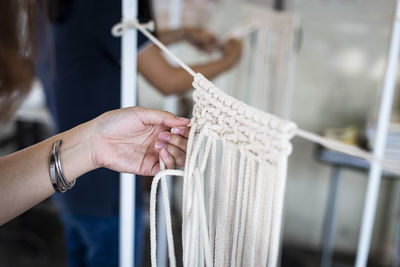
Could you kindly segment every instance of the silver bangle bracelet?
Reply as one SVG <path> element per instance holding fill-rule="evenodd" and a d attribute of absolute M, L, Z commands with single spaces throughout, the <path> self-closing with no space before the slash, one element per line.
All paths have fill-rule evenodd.
<path fill-rule="evenodd" d="M 51 152 L 50 159 L 50 177 L 53 187 L 55 191 L 64 193 L 65 192 L 70 189 L 75 185 L 75 181 L 68 183 L 65 178 L 63 173 L 60 159 L 59 154 L 60 147 L 62 142 L 61 140 L 57 140 L 53 145 Z"/>

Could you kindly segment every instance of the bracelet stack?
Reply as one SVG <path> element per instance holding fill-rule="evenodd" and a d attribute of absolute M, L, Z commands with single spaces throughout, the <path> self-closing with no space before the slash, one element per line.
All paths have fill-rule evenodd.
<path fill-rule="evenodd" d="M 53 187 L 55 191 L 63 193 L 70 189 L 74 186 L 75 182 L 75 181 L 68 183 L 65 178 L 63 174 L 61 163 L 59 156 L 60 147 L 62 142 L 61 140 L 57 140 L 53 145 L 51 152 L 50 159 L 50 177 Z"/>

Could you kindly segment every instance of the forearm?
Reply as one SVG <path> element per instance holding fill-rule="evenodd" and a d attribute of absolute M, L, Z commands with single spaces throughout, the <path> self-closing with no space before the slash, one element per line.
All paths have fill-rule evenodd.
<path fill-rule="evenodd" d="M 62 143 L 60 151 L 60 158 L 64 174 L 69 183 L 84 173 L 94 169 L 94 165 L 91 156 L 90 137 L 91 139 L 91 122 L 88 122 L 72 129 L 68 131 L 52 137 L 42 142 L 7 156 L 0 158 L 0 225 L 20 214 L 53 194 L 54 190 L 50 180 L 49 167 L 50 152 L 53 144 L 56 140 L 61 139 Z"/>
<path fill-rule="evenodd" d="M 180 67 L 174 67 L 169 64 L 155 46 L 151 46 L 139 54 L 138 59 L 138 70 L 152 85 L 165 95 L 183 93 L 192 87 L 193 77 Z M 223 58 L 204 64 L 191 66 L 195 72 L 201 72 L 207 79 L 212 79 L 221 73 L 232 67 L 235 63 L 235 59 L 230 57 L 221 57 Z"/>
<path fill-rule="evenodd" d="M 185 32 L 184 28 L 180 28 L 178 29 L 170 29 L 160 30 L 157 34 L 158 39 L 164 44 L 167 45 L 169 45 L 173 43 L 181 41 L 185 39 Z"/>
<path fill-rule="evenodd" d="M 184 69 L 180 68 L 176 68 L 173 75 L 169 76 L 169 81 L 165 84 L 169 86 L 165 88 L 165 94 L 170 94 L 183 93 L 192 87 L 193 77 L 188 74 Z M 214 78 L 231 67 L 232 66 L 228 61 L 224 59 L 214 61 L 204 64 L 190 66 L 194 71 L 196 73 L 200 73 L 210 80 Z"/>

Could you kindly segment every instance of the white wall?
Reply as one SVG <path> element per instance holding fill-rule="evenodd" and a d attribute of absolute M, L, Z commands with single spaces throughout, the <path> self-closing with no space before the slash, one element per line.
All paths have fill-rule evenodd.
<path fill-rule="evenodd" d="M 303 43 L 298 58 L 294 85 L 293 110 L 292 118 L 302 128 L 318 132 L 328 127 L 342 127 L 353 123 L 361 125 L 367 121 L 370 113 L 374 111 L 383 73 L 394 4 L 393 0 L 377 1 L 373 0 L 357 1 L 291 1 L 290 9 L 300 13 L 303 29 Z M 286 216 L 284 237 L 286 241 L 312 247 L 320 245 L 324 215 L 328 191 L 330 168 L 316 162 L 313 157 L 314 145 L 303 140 L 294 139 L 294 152 L 290 159 L 290 163 L 286 199 Z M 338 227 L 336 239 L 336 248 L 350 252 L 356 249 L 365 193 L 367 176 L 363 173 L 351 171 L 343 171 L 341 177 L 338 211 Z M 384 199 L 388 183 L 383 181 L 373 244 L 374 248 L 385 246 L 378 234 L 389 222 L 382 218 Z"/>

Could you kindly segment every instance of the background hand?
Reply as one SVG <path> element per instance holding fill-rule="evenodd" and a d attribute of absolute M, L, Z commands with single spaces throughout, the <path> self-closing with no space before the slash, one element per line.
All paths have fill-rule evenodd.
<path fill-rule="evenodd" d="M 217 48 L 217 39 L 215 35 L 199 27 L 185 27 L 184 30 L 184 35 L 186 40 L 193 45 L 199 49 L 207 52 L 211 52 Z"/>
<path fill-rule="evenodd" d="M 179 118 L 168 112 L 137 107 L 130 107 L 105 113 L 94 120 L 96 124 L 95 128 L 97 132 L 92 143 L 93 161 L 96 167 L 104 167 L 121 172 L 126 172 L 149 176 L 155 175 L 160 169 L 159 160 L 160 155 L 167 168 L 174 168 L 174 165 L 182 166 L 184 163 L 189 127 L 185 126 L 189 123 L 189 119 Z M 172 127 L 174 133 L 169 133 Z"/>

